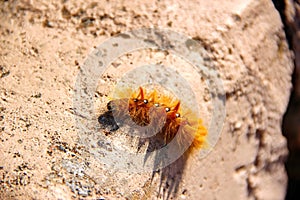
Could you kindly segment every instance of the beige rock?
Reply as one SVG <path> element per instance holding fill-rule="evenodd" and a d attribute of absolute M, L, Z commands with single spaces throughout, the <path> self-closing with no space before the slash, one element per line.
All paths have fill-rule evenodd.
<path fill-rule="evenodd" d="M 106 2 L 78 1 L 28 1 L 22 0 L 12 2 L 4 1 L 0 2 L 1 33 L 0 54 L 0 111 L 0 195 L 6 199 L 77 199 L 81 198 L 92 199 L 100 198 L 111 199 L 153 199 L 167 197 L 168 193 L 176 199 L 284 199 L 287 180 L 283 163 L 287 153 L 286 142 L 281 133 L 281 121 L 289 97 L 293 64 L 286 42 L 280 18 L 271 1 L 208 1 L 204 0 L 192 1 L 148 1 L 144 3 L 137 1 L 110 1 Z M 121 32 L 142 27 L 162 27 L 177 31 L 198 40 L 207 50 L 223 81 L 226 94 L 226 117 L 220 139 L 212 152 L 204 158 L 193 156 L 186 162 L 181 159 L 155 175 L 151 184 L 151 172 L 139 173 L 128 173 L 106 168 L 98 159 L 91 154 L 92 150 L 78 141 L 80 135 L 75 119 L 79 114 L 73 108 L 73 96 L 76 91 L 75 83 L 77 75 L 86 58 L 93 49 L 111 36 Z M 130 62 L 138 63 L 137 55 L 155 62 L 164 61 L 172 64 L 183 61 L 162 53 L 146 51 L 125 55 L 112 65 L 130 66 Z M 123 74 L 115 71 L 114 78 L 101 81 L 108 86 L 104 89 L 98 88 L 95 99 L 98 113 L 104 112 L 109 91 L 113 86 L 113 79 Z M 120 147 L 131 146 L 121 129 L 107 136 L 112 145 L 120 143 Z M 203 104 L 204 123 L 208 125 L 211 118 L 210 98 L 197 93 L 197 97 Z M 99 128 L 99 136 L 106 131 Z M 193 74 L 185 72 L 187 76 L 192 78 Z"/>

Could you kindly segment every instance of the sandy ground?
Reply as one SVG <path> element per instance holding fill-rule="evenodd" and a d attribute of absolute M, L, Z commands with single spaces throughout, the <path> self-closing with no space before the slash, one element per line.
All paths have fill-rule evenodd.
<path fill-rule="evenodd" d="M 286 142 L 281 133 L 281 121 L 287 105 L 291 86 L 291 75 L 293 67 L 292 57 L 287 45 L 279 15 L 270 1 L 257 2 L 253 0 L 241 1 L 153 1 L 142 3 L 138 1 L 107 1 L 103 2 L 83 1 L 0 1 L 0 40 L 0 155 L 0 194 L 3 199 L 189 199 L 231 199 L 284 199 L 287 179 L 284 168 L 284 161 L 287 154 Z M 204 123 L 208 127 L 222 124 L 222 133 L 215 148 L 204 159 L 199 152 L 188 160 L 179 159 L 169 166 L 154 174 L 150 171 L 134 173 L 119 170 L 102 162 L 100 149 L 115 152 L 119 147 L 131 151 L 136 143 L 126 136 L 126 130 L 110 131 L 98 124 L 97 117 L 106 110 L 106 105 L 116 82 L 127 72 L 144 63 L 171 65 L 184 76 L 189 84 L 194 89 Z M 83 73 L 86 62 L 95 51 L 97 47 L 112 36 L 143 27 L 154 27 L 167 28 L 197 40 L 207 54 L 207 59 L 203 63 L 214 67 L 223 82 L 226 100 L 226 118 L 224 123 L 214 121 L 211 113 L 213 97 L 207 93 L 206 77 L 192 70 L 191 64 L 167 51 L 142 50 L 128 53 L 114 60 L 109 69 L 94 86 L 96 90 L 92 94 L 92 105 L 87 104 L 82 106 L 91 107 L 94 114 L 80 113 L 74 105 L 78 91 L 78 75 Z M 88 129 L 81 130 L 79 123 L 89 123 Z"/>

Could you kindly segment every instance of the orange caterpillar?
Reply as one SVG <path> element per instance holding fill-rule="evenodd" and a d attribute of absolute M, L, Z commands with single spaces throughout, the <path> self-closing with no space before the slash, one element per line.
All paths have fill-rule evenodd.
<path fill-rule="evenodd" d="M 138 91 L 132 93 L 130 97 L 117 99 L 110 101 L 107 105 L 109 112 L 113 113 L 113 117 L 122 123 L 132 125 L 146 127 L 150 127 L 148 131 L 157 134 L 154 136 L 163 141 L 165 145 L 169 143 L 176 137 L 176 141 L 179 147 L 189 145 L 188 151 L 191 151 L 196 149 L 200 149 L 204 147 L 207 134 L 207 129 L 202 125 L 202 120 L 197 118 L 195 114 L 191 111 L 187 111 L 185 116 L 180 106 L 180 101 L 166 95 L 161 95 L 159 96 L 157 91 L 146 92 L 146 89 L 140 87 Z"/>

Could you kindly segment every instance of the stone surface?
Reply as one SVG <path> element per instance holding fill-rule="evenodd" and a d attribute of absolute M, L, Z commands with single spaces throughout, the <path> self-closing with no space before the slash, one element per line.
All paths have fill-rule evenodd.
<path fill-rule="evenodd" d="M 0 155 L 0 195 L 5 199 L 70 199 L 74 198 L 101 199 L 145 199 L 166 198 L 168 194 L 175 199 L 237 199 L 284 199 L 287 179 L 284 168 L 284 160 L 287 153 L 286 142 L 281 133 L 281 121 L 287 105 L 291 86 L 292 60 L 286 41 L 280 17 L 271 1 L 238 0 L 230 1 L 148 1 L 144 3 L 137 1 L 109 1 L 103 2 L 81 1 L 0 1 L 1 34 L 0 53 Z M 89 151 L 85 146 L 78 142 L 78 131 L 74 118 L 78 114 L 73 108 L 73 97 L 77 75 L 80 71 L 80 67 L 91 50 L 113 35 L 131 29 L 156 26 L 166 28 L 183 33 L 199 41 L 207 50 L 224 83 L 226 94 L 226 118 L 221 137 L 212 152 L 203 159 L 192 158 L 182 164 L 180 160 L 175 163 L 181 166 L 180 173 L 165 177 L 176 165 L 167 168 L 155 176 L 151 184 L 151 173 L 133 174 L 106 169 Z M 107 80 L 108 87 L 95 94 L 100 96 L 106 94 L 113 83 Z M 122 130 L 115 134 L 109 135 L 112 141 L 117 140 L 116 136 L 122 137 Z M 100 100 L 98 109 L 104 111 L 107 102 Z M 158 60 L 163 60 L 170 57 L 161 54 L 152 56 Z M 120 60 L 121 65 L 133 59 L 129 55 Z M 98 134 L 105 134 L 102 129 Z"/>

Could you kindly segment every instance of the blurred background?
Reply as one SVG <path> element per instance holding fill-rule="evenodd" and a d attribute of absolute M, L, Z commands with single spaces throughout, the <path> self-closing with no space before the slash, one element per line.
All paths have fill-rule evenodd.
<path fill-rule="evenodd" d="M 300 23 L 300 5 L 298 0 L 273 0 L 274 5 L 279 12 L 283 22 L 286 35 L 289 45 L 290 49 L 294 52 L 294 62 L 295 66 L 292 78 L 293 84 L 293 89 L 290 98 L 289 104 L 285 115 L 283 119 L 282 127 L 284 136 L 287 138 L 288 143 L 289 155 L 286 164 L 286 168 L 289 179 L 286 197 L 286 200 L 295 199 L 300 199 L 300 50 L 300 37 L 299 33 Z"/>

